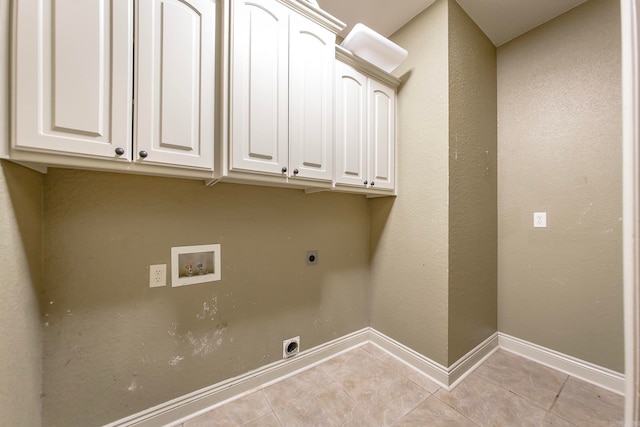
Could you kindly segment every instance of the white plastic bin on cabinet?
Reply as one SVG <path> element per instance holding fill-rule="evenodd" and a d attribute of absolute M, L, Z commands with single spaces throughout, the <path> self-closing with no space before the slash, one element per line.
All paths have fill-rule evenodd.
<path fill-rule="evenodd" d="M 387 72 L 391 72 L 407 58 L 408 52 L 404 49 L 378 33 L 362 24 L 358 22 L 340 45 L 350 51 L 355 55 L 369 62 Z"/>

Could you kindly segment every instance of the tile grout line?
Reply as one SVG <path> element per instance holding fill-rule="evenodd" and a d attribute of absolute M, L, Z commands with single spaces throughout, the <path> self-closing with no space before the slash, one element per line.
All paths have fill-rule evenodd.
<path fill-rule="evenodd" d="M 567 375 L 567 376 L 556 396 L 552 404 L 547 412 L 548 415 L 552 415 L 557 417 L 571 424 L 571 425 L 575 425 L 574 421 L 570 421 L 563 417 L 552 412 L 552 410 L 560 396 L 565 387 L 567 383 L 572 377 L 571 375 Z"/>
<path fill-rule="evenodd" d="M 547 412 L 551 413 L 551 411 L 556 403 L 560 396 L 560 395 L 564 389 L 566 384 L 571 376 L 569 375 L 568 374 L 556 395 L 552 403 Z"/>
<path fill-rule="evenodd" d="M 265 389 L 261 389 L 256 391 L 262 393 L 265 400 L 266 401 L 279 424 L 281 426 L 283 425 L 277 412 L 274 408 L 272 404 L 264 390 Z"/>
<path fill-rule="evenodd" d="M 464 414 L 457 410 L 457 409 L 441 399 L 437 396 L 436 397 L 436 393 L 433 393 L 431 397 L 435 398 L 443 404 L 451 409 L 455 412 L 459 414 L 463 417 L 468 420 L 472 423 L 480 427 L 482 427 L 482 425 L 478 423 Z"/>

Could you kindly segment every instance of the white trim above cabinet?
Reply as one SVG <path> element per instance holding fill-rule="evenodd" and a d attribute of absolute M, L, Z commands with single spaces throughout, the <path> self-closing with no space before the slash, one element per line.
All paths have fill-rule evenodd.
<path fill-rule="evenodd" d="M 90 2 L 65 0 L 14 1 L 13 31 L 12 84 L 13 124 L 9 157 L 12 161 L 37 163 L 42 165 L 206 179 L 213 176 L 216 115 L 216 41 L 219 33 L 216 10 L 223 1 L 199 0 L 141 0 L 135 2 L 135 14 L 133 0 L 99 0 Z"/>

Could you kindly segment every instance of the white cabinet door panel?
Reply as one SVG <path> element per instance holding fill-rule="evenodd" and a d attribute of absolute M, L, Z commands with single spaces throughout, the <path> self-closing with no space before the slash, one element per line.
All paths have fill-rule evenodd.
<path fill-rule="evenodd" d="M 289 14 L 287 9 L 280 3 L 262 0 L 232 1 L 233 15 L 231 61 L 231 105 L 230 109 L 231 121 L 230 130 L 231 150 L 230 169 L 261 172 L 271 174 L 282 174 L 282 169 L 288 165 L 288 44 Z"/>
<path fill-rule="evenodd" d="M 78 1 L 66 0 L 33 0 L 15 3 L 15 41 L 14 96 L 15 126 L 12 148 L 104 157 L 113 157 L 129 160 L 131 143 L 132 43 L 133 7 L 131 1 L 113 0 Z M 125 154 L 118 156 L 114 152 L 117 147 L 123 148 Z"/>
<path fill-rule="evenodd" d="M 59 0 L 52 3 L 53 13 L 52 31 L 53 29 L 52 52 L 56 54 L 53 63 L 53 118 L 52 128 L 65 130 L 93 136 L 105 135 L 105 103 L 109 98 L 107 91 L 108 86 L 105 80 L 110 78 L 110 71 L 104 67 L 108 61 L 105 50 L 110 47 L 102 31 L 95 31 L 104 27 L 105 13 L 103 7 L 97 7 L 90 2 L 78 3 L 72 0 Z M 82 15 L 83 19 L 79 20 L 69 11 L 74 10 Z"/>
<path fill-rule="evenodd" d="M 293 14 L 291 18 L 290 53 L 289 135 L 290 175 L 306 178 L 331 180 L 333 173 L 333 118 L 335 35 L 317 24 Z"/>
<path fill-rule="evenodd" d="M 215 81 L 215 3 L 209 0 L 139 0 L 138 5 L 138 31 L 136 115 L 136 149 L 135 158 L 144 162 L 212 169 L 214 161 Z M 146 158 L 139 155 L 142 150 L 148 152 Z"/>
<path fill-rule="evenodd" d="M 369 103 L 370 113 L 369 136 L 371 149 L 369 155 L 369 173 L 370 185 L 380 189 L 393 189 L 395 184 L 395 92 L 389 87 L 369 79 Z"/>
<path fill-rule="evenodd" d="M 363 187 L 366 180 L 367 156 L 367 92 L 368 88 L 366 76 L 347 65 L 337 61 L 336 66 L 336 139 L 336 183 Z"/>

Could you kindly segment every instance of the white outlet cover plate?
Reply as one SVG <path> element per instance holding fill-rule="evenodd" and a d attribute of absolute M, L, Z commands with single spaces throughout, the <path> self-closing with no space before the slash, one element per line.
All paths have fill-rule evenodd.
<path fill-rule="evenodd" d="M 546 212 L 534 212 L 533 217 L 533 224 L 534 228 L 543 228 L 547 227 L 547 225 Z"/>
<path fill-rule="evenodd" d="M 150 265 L 149 270 L 149 285 L 151 288 L 158 287 L 162 287 L 166 286 L 166 264 L 160 264 L 158 265 Z"/>

